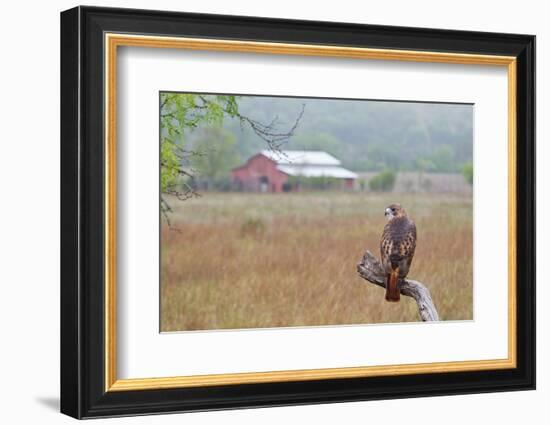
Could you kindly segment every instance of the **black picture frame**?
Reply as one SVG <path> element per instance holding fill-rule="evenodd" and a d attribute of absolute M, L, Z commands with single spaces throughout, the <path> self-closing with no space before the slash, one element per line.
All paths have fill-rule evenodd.
<path fill-rule="evenodd" d="M 78 7 L 61 12 L 61 412 L 76 418 L 81 418 L 305 404 L 535 389 L 535 37 L 531 35 L 474 32 L 246 17 L 90 7 Z M 105 166 L 104 159 L 104 36 L 105 32 L 175 36 L 356 47 L 515 56 L 517 60 L 517 366 L 512 369 L 285 382 L 113 392 L 105 391 L 104 292 L 105 248 L 104 187 Z"/>

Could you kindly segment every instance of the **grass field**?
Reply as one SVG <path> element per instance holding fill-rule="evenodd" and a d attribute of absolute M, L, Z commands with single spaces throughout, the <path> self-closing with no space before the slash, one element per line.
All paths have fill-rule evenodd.
<path fill-rule="evenodd" d="M 261 194 L 243 193 L 204 193 L 202 197 L 184 201 L 169 200 L 175 210 L 170 219 L 177 230 L 171 230 L 163 221 L 161 232 L 161 331 L 170 331 L 377 323 L 418 321 L 416 303 L 408 297 L 401 297 L 400 303 L 389 303 L 384 300 L 384 290 L 361 279 L 356 272 L 356 265 L 367 248 L 379 257 L 379 239 L 385 222 L 383 214 L 385 206 L 394 202 L 400 202 L 417 224 L 418 242 L 409 277 L 422 282 L 428 286 L 442 320 L 472 320 L 473 300 L 472 263 L 472 195 L 327 192 L 310 193 Z"/>

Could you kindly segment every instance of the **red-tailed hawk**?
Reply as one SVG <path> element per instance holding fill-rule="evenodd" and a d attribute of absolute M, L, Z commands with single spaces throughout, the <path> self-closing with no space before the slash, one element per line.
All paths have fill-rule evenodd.
<path fill-rule="evenodd" d="M 386 300 L 396 302 L 400 301 L 400 294 L 399 281 L 407 276 L 414 255 L 416 244 L 416 227 L 414 223 L 407 215 L 404 209 L 398 204 L 391 204 L 385 210 L 385 216 L 388 221 L 384 228 L 380 244 L 382 264 L 387 275 L 386 282 Z"/>

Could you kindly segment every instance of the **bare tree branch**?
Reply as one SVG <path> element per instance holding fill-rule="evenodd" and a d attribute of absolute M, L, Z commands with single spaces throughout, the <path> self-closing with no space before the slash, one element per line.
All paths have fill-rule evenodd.
<path fill-rule="evenodd" d="M 439 321 L 438 313 L 432 299 L 429 291 L 425 285 L 417 281 L 406 279 L 399 280 L 400 293 L 406 296 L 412 297 L 417 303 L 420 317 L 422 321 Z M 357 266 L 357 271 L 359 276 L 371 283 L 386 288 L 386 274 L 380 262 L 371 252 L 367 250 L 364 255 L 361 261 Z"/>
<path fill-rule="evenodd" d="M 282 132 L 277 130 L 278 123 L 278 119 L 277 115 L 269 124 L 264 124 L 245 116 L 238 114 L 237 116 L 242 123 L 247 123 L 258 136 L 267 143 L 269 148 L 275 151 L 280 150 L 281 146 L 292 137 L 302 118 L 305 110 L 305 104 L 303 104 L 301 110 L 289 131 Z"/>
<path fill-rule="evenodd" d="M 305 110 L 305 104 L 303 104 L 300 112 L 291 127 L 288 131 L 281 131 L 277 129 L 279 124 L 277 115 L 270 123 L 265 124 L 251 118 L 243 115 L 238 112 L 236 113 L 225 108 L 222 108 L 223 112 L 240 120 L 242 126 L 244 122 L 249 125 L 252 130 L 263 140 L 267 143 L 269 148 L 276 151 L 279 150 L 282 145 L 292 137 L 302 118 Z M 212 102 L 202 95 L 198 97 L 203 103 L 203 105 L 194 105 L 198 109 L 207 109 L 210 102 Z"/>
<path fill-rule="evenodd" d="M 165 219 L 169 228 L 170 229 L 180 231 L 174 228 L 173 228 L 170 220 L 169 213 L 172 212 L 172 208 L 170 206 L 166 201 L 162 195 L 161 194 L 160 201 L 160 209 L 161 213 Z"/>

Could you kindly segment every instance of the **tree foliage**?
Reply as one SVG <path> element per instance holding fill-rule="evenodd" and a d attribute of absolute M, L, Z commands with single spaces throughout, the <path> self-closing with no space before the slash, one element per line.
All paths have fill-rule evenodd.
<path fill-rule="evenodd" d="M 472 186 L 473 184 L 473 171 L 474 173 L 473 167 L 473 163 L 469 162 L 463 165 L 462 173 L 466 181 Z"/>
<path fill-rule="evenodd" d="M 339 140 L 329 134 L 321 132 L 306 133 L 302 133 L 296 134 L 291 143 L 292 149 L 299 150 L 305 150 L 324 151 L 337 157 L 341 155 L 342 146 Z"/>
<path fill-rule="evenodd" d="M 241 164 L 241 158 L 235 148 L 237 142 L 235 136 L 222 128 L 207 128 L 201 130 L 199 135 L 193 144 L 193 149 L 198 153 L 190 161 L 196 176 L 195 180 L 196 186 L 199 190 L 231 190 L 233 186 L 230 176 L 230 171 L 237 166 Z"/>
<path fill-rule="evenodd" d="M 458 165 L 455 161 L 454 151 L 452 147 L 446 144 L 442 144 L 435 149 L 428 159 L 431 161 L 434 166 L 434 171 L 441 172 L 458 171 L 459 169 Z"/>
<path fill-rule="evenodd" d="M 395 184 L 396 177 L 396 173 L 389 169 L 386 169 L 381 172 L 372 178 L 369 182 L 369 188 L 373 191 L 377 191 L 388 192 L 392 190 Z"/>
<path fill-rule="evenodd" d="M 296 187 L 302 190 L 325 190 L 329 189 L 342 187 L 342 179 L 326 176 L 311 177 L 299 176 L 289 176 L 288 180 L 288 184 L 292 187 Z"/>
<path fill-rule="evenodd" d="M 238 105 L 235 96 L 168 93 L 161 93 L 160 103 L 161 101 L 160 121 L 161 129 L 160 152 L 161 178 L 161 192 L 171 194 L 185 198 L 196 195 L 190 186 L 185 186 L 183 192 L 178 191 L 182 176 L 193 177 L 190 165 L 190 159 L 202 153 L 189 148 L 186 143 L 187 134 L 202 125 L 215 126 L 220 126 L 225 116 L 234 117 L 238 116 Z"/>

